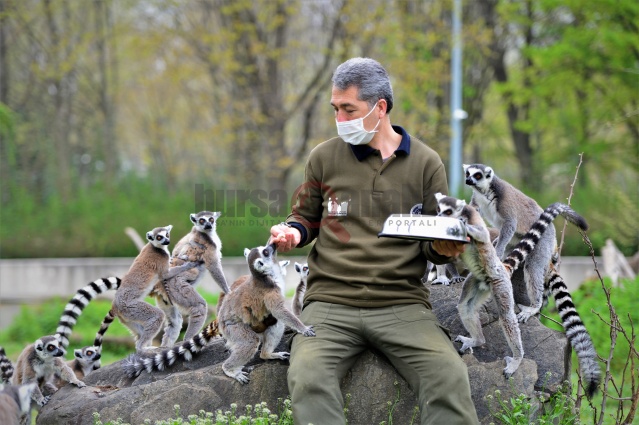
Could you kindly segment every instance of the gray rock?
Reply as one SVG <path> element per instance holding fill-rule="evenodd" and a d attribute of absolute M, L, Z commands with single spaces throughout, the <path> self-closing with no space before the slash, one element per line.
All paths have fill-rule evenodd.
<path fill-rule="evenodd" d="M 286 378 L 288 363 L 284 361 L 262 361 L 257 357 L 249 364 L 251 381 L 248 385 L 242 385 L 224 375 L 220 364 L 228 355 L 221 339 L 214 341 L 191 362 L 177 364 L 169 370 L 150 374 L 144 373 L 136 379 L 130 379 L 123 374 L 121 361 L 102 368 L 86 377 L 85 382 L 88 386 L 82 389 L 69 385 L 59 390 L 42 409 L 37 419 L 37 425 L 80 424 L 93 425 L 93 412 L 98 412 L 103 422 L 119 419 L 134 425 L 142 424 L 146 418 L 152 421 L 175 417 L 175 404 L 180 406 L 180 416 L 185 418 L 202 410 L 210 412 L 230 410 L 231 403 L 237 403 L 239 413 L 243 412 L 246 405 L 266 402 L 271 412 L 278 413 L 288 393 Z M 492 422 L 488 397 L 500 389 L 503 399 L 522 393 L 532 396 L 535 391 L 553 392 L 570 374 L 570 346 L 562 333 L 545 328 L 535 317 L 521 325 L 522 338 L 526 357 L 511 380 L 505 380 L 501 372 L 505 366 L 503 357 L 511 354 L 498 323 L 495 309 L 491 301 L 481 314 L 485 334 L 489 343 L 462 357 L 468 367 L 473 399 L 481 424 Z M 342 381 L 342 392 L 349 397 L 347 418 L 350 425 L 369 425 L 387 421 L 392 408 L 394 424 L 419 423 L 419 415 L 413 420 L 416 398 L 406 382 L 397 373 L 384 356 L 374 351 L 366 351 Z M 456 306 L 461 290 L 461 284 L 446 287 L 438 286 L 430 287 L 434 311 L 443 325 L 449 329 L 453 338 L 459 334 L 467 335 L 458 317 Z M 283 349 L 291 335 L 287 333 L 281 344 Z"/>

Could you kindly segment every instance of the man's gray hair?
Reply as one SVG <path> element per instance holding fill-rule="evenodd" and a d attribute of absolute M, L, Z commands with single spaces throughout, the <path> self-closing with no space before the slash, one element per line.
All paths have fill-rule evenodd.
<path fill-rule="evenodd" d="M 385 99 L 387 103 L 387 113 L 390 112 L 393 106 L 393 94 L 389 76 L 387 72 L 380 63 L 370 58 L 355 57 L 348 60 L 337 67 L 333 75 L 332 80 L 333 86 L 340 90 L 346 90 L 354 85 L 358 90 L 358 100 L 365 101 L 372 108 L 379 99 Z"/>

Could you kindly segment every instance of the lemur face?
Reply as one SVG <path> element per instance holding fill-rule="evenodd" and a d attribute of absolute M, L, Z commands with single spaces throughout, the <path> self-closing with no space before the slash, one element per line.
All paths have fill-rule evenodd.
<path fill-rule="evenodd" d="M 467 203 L 463 200 L 461 200 L 451 197 L 442 195 L 441 193 L 437 193 L 436 196 L 438 204 L 437 207 L 437 216 L 444 217 L 460 218 L 464 207 Z"/>
<path fill-rule="evenodd" d="M 295 262 L 295 270 L 300 274 L 301 278 L 304 278 L 308 276 L 309 268 L 307 263 L 302 264 Z"/>
<path fill-rule="evenodd" d="M 170 232 L 172 228 L 172 225 L 167 225 L 169 226 L 155 228 L 151 231 L 147 232 L 146 236 L 148 241 L 153 245 L 158 248 L 162 248 L 165 246 L 170 244 Z"/>
<path fill-rule="evenodd" d="M 250 268 L 261 274 L 271 274 L 275 268 L 279 269 L 279 264 L 277 260 L 276 244 L 268 244 L 270 245 L 253 248 L 249 251 L 245 250 L 245 255 Z"/>
<path fill-rule="evenodd" d="M 88 365 L 86 364 L 91 364 L 97 361 L 101 358 L 101 354 L 98 349 L 94 346 L 89 346 L 74 350 L 74 354 L 75 358 L 79 360 L 83 364 Z"/>
<path fill-rule="evenodd" d="M 216 225 L 216 220 L 221 216 L 221 212 L 215 212 L 203 211 L 196 214 L 191 214 L 190 219 L 193 223 L 198 231 L 203 232 L 208 232 L 215 229 Z"/>
<path fill-rule="evenodd" d="M 465 184 L 472 187 L 476 188 L 482 191 L 486 190 L 489 186 L 493 178 L 494 174 L 492 168 L 481 164 L 476 164 L 468 165 L 464 164 L 463 166 L 465 174 Z"/>
<path fill-rule="evenodd" d="M 49 357 L 59 357 L 64 355 L 64 350 L 60 349 L 59 342 L 56 337 L 50 336 L 46 336 L 37 340 L 34 345 L 36 353 L 39 357 L 43 359 Z"/>
<path fill-rule="evenodd" d="M 281 269 L 282 276 L 286 276 L 287 272 L 287 267 L 290 263 L 290 260 L 281 260 L 283 261 L 279 261 L 280 271 Z"/>

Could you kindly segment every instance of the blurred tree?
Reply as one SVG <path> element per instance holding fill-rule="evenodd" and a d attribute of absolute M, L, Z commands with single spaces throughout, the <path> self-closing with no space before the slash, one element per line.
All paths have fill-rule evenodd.
<path fill-rule="evenodd" d="M 121 232 L 120 224 L 146 226 L 147 217 L 139 217 L 140 203 L 159 216 L 183 217 L 197 184 L 206 189 L 293 189 L 300 182 L 306 155 L 314 145 L 335 135 L 330 97 L 330 78 L 335 66 L 350 56 L 372 56 L 390 70 L 397 101 L 391 118 L 438 151 L 447 162 L 449 143 L 450 27 L 452 1 L 428 0 L 198 0 L 93 1 L 89 3 L 69 0 L 0 0 L 0 186 L 3 215 L 3 256 L 16 252 L 26 256 L 34 243 L 19 237 L 29 225 L 19 217 L 29 216 L 32 222 L 44 223 L 56 214 L 55 240 L 65 243 L 78 235 Z M 639 4 L 634 0 L 604 0 L 588 3 L 575 0 L 481 0 L 463 3 L 463 107 L 469 114 L 464 123 L 464 162 L 487 161 L 504 177 L 545 204 L 567 196 L 579 152 L 585 152 L 575 203 L 594 225 L 593 238 L 597 246 L 611 236 L 627 252 L 639 244 L 636 220 L 630 217 L 639 202 L 638 24 Z M 67 223 L 81 209 L 87 223 Z M 118 237 L 92 241 L 100 250 Z M 115 201 L 122 218 L 105 206 Z M 94 253 L 96 249 L 72 249 L 63 252 Z M 46 252 L 53 237 L 39 245 Z M 118 252 L 118 246 L 110 246 L 106 252 Z"/>

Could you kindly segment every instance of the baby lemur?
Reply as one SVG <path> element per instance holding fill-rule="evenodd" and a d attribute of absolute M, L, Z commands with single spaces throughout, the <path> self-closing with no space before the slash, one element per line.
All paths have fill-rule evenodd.
<path fill-rule="evenodd" d="M 14 369 L 4 354 L 4 349 L 0 354 L 5 357 L 0 362 L 3 366 L 3 380 L 11 379 L 13 385 L 36 383 L 32 393 L 32 400 L 39 406 L 43 406 L 48 402 L 51 395 L 58 389 L 51 380 L 56 376 L 81 388 L 86 386 L 82 381 L 78 379 L 73 371 L 63 360 L 64 350 L 60 348 L 60 343 L 56 336 L 43 336 L 25 348 L 19 356 Z"/>
<path fill-rule="evenodd" d="M 161 345 L 165 347 L 170 347 L 177 341 L 183 323 L 182 312 L 189 315 L 188 326 L 184 336 L 185 341 L 190 340 L 200 331 L 207 317 L 207 303 L 195 289 L 207 269 L 224 294 L 228 293 L 229 289 L 221 264 L 222 252 L 222 243 L 216 232 L 216 222 L 222 213 L 216 212 L 202 211 L 196 214 L 190 214 L 190 220 L 193 224 L 192 230 L 179 241 L 174 247 L 171 260 L 171 266 L 178 266 L 183 264 L 187 261 L 194 262 L 201 262 L 202 266 L 184 271 L 171 278 L 156 283 L 150 295 L 155 298 L 157 306 L 165 313 L 167 322 Z"/>
<path fill-rule="evenodd" d="M 162 310 L 144 301 L 145 297 L 150 293 L 158 279 L 162 281 L 168 280 L 187 270 L 199 266 L 200 262 L 187 262 L 178 266 L 170 267 L 170 256 L 167 247 L 170 243 L 170 233 L 172 226 L 158 227 L 146 233 L 148 242 L 137 256 L 129 270 L 123 277 L 120 286 L 115 295 L 111 310 L 107 316 L 116 317 L 130 330 L 136 339 L 136 350 L 140 351 L 148 347 L 161 328 L 165 317 Z"/>
<path fill-rule="evenodd" d="M 100 358 L 101 360 L 101 352 L 99 348 L 94 346 L 87 346 L 80 349 L 74 349 L 74 359 L 67 361 L 66 363 L 75 374 L 76 377 L 80 380 L 84 379 L 88 374 L 101 367 Z M 58 387 L 61 387 L 69 383 L 57 376 L 53 383 Z"/>
<path fill-rule="evenodd" d="M 305 294 L 307 287 L 307 281 L 309 272 L 309 268 L 308 263 L 301 264 L 295 261 L 294 267 L 300 276 L 300 282 L 298 283 L 292 303 L 292 310 L 295 315 L 299 317 L 301 314 L 303 307 L 303 298 Z"/>
<path fill-rule="evenodd" d="M 315 336 L 313 329 L 304 325 L 292 312 L 287 309 L 277 280 L 282 279 L 274 243 L 244 251 L 251 274 L 249 278 L 235 280 L 232 292 L 224 296 L 218 307 L 218 318 L 192 340 L 153 356 L 142 355 L 138 354 L 129 356 L 124 365 L 125 372 L 130 378 L 138 375 L 143 371 L 162 370 L 171 365 L 180 357 L 188 361 L 192 355 L 200 351 L 213 336 L 215 324 L 219 323 L 220 332 L 224 337 L 231 354 L 222 367 L 225 374 L 244 384 L 249 382 L 248 374 L 241 369 L 252 358 L 261 342 L 262 346 L 260 357 L 264 359 L 288 359 L 289 352 L 273 352 L 283 334 L 286 325 L 306 336 Z"/>
<path fill-rule="evenodd" d="M 510 279 L 514 270 L 519 266 L 534 249 L 536 244 L 556 216 L 560 214 L 576 225 L 587 228 L 586 221 L 564 204 L 553 204 L 547 208 L 516 247 L 506 258 L 503 263 L 498 257 L 485 224 L 477 210 L 463 201 L 437 193 L 436 197 L 438 204 L 437 208 L 438 216 L 458 218 L 464 222 L 471 242 L 460 257 L 471 272 L 465 279 L 458 307 L 460 318 L 470 337 L 457 336 L 457 341 L 462 342 L 461 353 L 486 343 L 482 330 L 479 314 L 479 309 L 493 296 L 497 305 L 500 324 L 513 355 L 505 357 L 506 365 L 504 375 L 509 378 L 517 369 L 523 358 L 523 349 L 518 322 L 514 310 L 513 288 Z"/>

